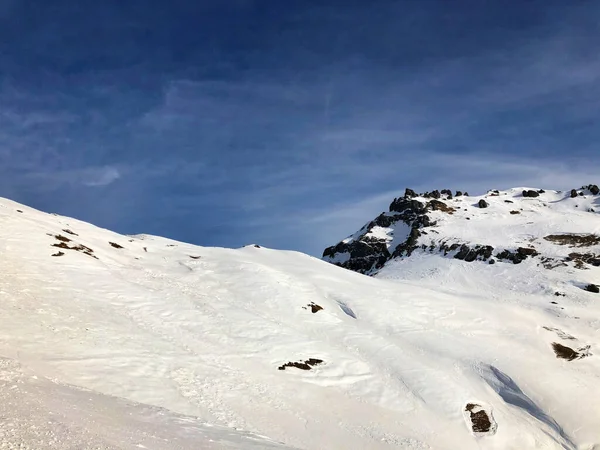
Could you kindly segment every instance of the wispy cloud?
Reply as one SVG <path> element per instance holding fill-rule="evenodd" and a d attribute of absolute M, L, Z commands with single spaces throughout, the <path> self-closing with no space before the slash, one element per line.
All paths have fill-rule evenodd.
<path fill-rule="evenodd" d="M 137 11 L 126 19 L 110 5 L 95 4 L 98 16 L 113 19 L 95 23 L 89 13 L 76 28 L 77 36 L 88 19 L 97 27 L 101 42 L 71 46 L 68 33 L 44 44 L 49 70 L 28 72 L 45 78 L 28 84 L 15 77 L 0 84 L 0 193 L 86 219 L 123 231 L 160 233 L 206 245 L 235 246 L 257 241 L 268 246 L 300 249 L 316 254 L 388 207 L 390 200 L 408 186 L 421 190 L 448 188 L 477 192 L 520 185 L 564 189 L 591 182 L 600 168 L 596 147 L 600 134 L 595 124 L 600 110 L 600 59 L 593 44 L 600 36 L 591 19 L 599 9 L 592 4 L 546 9 L 543 18 L 533 6 L 521 5 L 514 13 L 525 28 L 505 28 L 514 16 L 491 5 L 458 12 L 441 1 L 431 11 L 419 1 L 399 9 L 397 2 L 384 2 L 376 9 L 354 2 L 341 9 L 332 3 L 318 7 L 276 6 L 266 13 L 248 1 L 238 2 L 244 14 L 226 16 L 248 33 L 239 42 L 220 27 L 199 27 L 196 20 L 188 33 L 174 33 L 199 11 L 177 8 L 155 17 L 150 10 Z M 199 20 L 209 16 L 217 24 L 224 11 L 218 2 L 204 2 Z M 135 36 L 150 25 L 157 33 L 148 49 Z M 44 24 L 27 45 L 52 35 Z M 509 14 L 497 23 L 494 14 Z M 186 42 L 171 42 L 178 36 Z"/>

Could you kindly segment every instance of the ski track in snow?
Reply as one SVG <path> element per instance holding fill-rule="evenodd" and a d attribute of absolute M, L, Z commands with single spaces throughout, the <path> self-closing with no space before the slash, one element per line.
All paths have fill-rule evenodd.
<path fill-rule="evenodd" d="M 441 449 L 600 449 L 600 371 L 599 354 L 600 298 L 575 286 L 572 281 L 591 282 L 600 275 L 597 268 L 585 271 L 561 267 L 549 272 L 528 259 L 520 265 L 470 263 L 422 254 L 388 264 L 375 279 L 350 272 L 302 254 L 250 246 L 238 250 L 198 247 L 153 236 L 122 236 L 73 219 L 42 213 L 7 200 L 0 200 L 0 226 L 4 237 L 0 245 L 0 391 L 2 426 L 0 442 L 6 448 L 168 448 Z M 465 405 L 472 403 L 490 413 L 494 433 L 474 433 L 465 417 Z M 557 359 L 550 345 L 556 340 L 577 347 L 590 346 L 590 356 L 573 361 Z M 90 248 L 98 259 L 66 248 L 63 256 L 53 257 L 57 233 Z M 310 370 L 276 370 L 283 364 L 313 358 L 324 360 Z M 324 308 L 314 314 L 307 307 L 311 302 Z M 553 297 L 554 290 L 565 290 L 567 297 Z"/>

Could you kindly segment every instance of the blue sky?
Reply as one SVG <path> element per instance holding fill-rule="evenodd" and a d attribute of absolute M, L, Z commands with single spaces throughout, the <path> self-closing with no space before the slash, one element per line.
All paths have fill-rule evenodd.
<path fill-rule="evenodd" d="M 600 181 L 600 52 L 600 3 L 591 1 L 501 0 L 310 1 L 306 0 L 101 0 L 0 0 L 0 195 L 44 210 L 72 216 L 124 233 L 157 234 L 202 245 L 235 247 L 256 242 L 270 247 L 301 250 L 317 255 L 383 210 L 406 187 L 422 190 L 449 188 L 481 193 L 488 189 L 524 186 L 564 189 Z"/>

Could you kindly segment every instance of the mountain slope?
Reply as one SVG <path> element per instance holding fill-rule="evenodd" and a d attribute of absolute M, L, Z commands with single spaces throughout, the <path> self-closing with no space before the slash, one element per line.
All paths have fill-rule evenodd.
<path fill-rule="evenodd" d="M 458 192 L 454 195 L 447 189 L 418 195 L 409 188 L 403 197 L 395 199 L 390 205 L 389 212 L 384 212 L 353 235 L 324 251 L 323 258 L 327 261 L 363 273 L 374 274 L 390 260 L 409 257 L 414 253 L 429 252 L 467 261 L 508 262 L 518 264 L 532 255 L 548 267 L 568 263 L 600 266 L 600 194 L 600 189 L 595 184 L 568 192 L 538 190 L 518 187 L 507 191 L 489 191 L 485 196 L 471 197 Z"/>
<path fill-rule="evenodd" d="M 591 283 L 597 279 L 599 269 L 581 270 L 563 266 L 551 271 L 557 279 L 524 277 L 521 273 L 543 273 L 532 258 L 502 267 L 502 280 L 489 270 L 500 267 L 441 258 L 453 267 L 432 266 L 425 254 L 410 278 L 388 265 L 373 279 L 305 255 L 250 246 L 236 250 L 198 247 L 152 236 L 123 236 L 68 218 L 41 213 L 6 200 L 0 200 L 0 324 L 0 356 L 12 359 L 28 372 L 60 386 L 46 398 L 62 397 L 61 386 L 94 390 L 96 395 L 138 405 L 137 418 L 159 406 L 166 415 L 232 429 L 214 448 L 245 447 L 250 432 L 270 438 L 253 438 L 258 448 L 280 442 L 291 447 L 311 449 L 385 449 L 489 449 L 560 448 L 589 450 L 600 445 L 598 433 L 600 386 L 599 338 L 600 296 L 580 289 L 575 283 Z M 168 420 L 154 424 L 168 436 L 180 436 L 183 431 Z M 107 448 L 133 448 L 125 441 L 108 441 Z M 199 429 L 196 443 L 213 438 Z M 135 418 L 123 426 L 140 433 Z M 10 381 L 0 386 L 1 395 L 9 395 Z M 554 297 L 556 288 L 564 289 L 567 297 Z M 51 405 L 59 414 L 64 406 Z"/>

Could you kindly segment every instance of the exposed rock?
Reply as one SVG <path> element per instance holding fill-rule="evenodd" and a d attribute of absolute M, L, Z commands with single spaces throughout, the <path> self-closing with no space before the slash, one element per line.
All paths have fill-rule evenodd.
<path fill-rule="evenodd" d="M 314 358 L 309 359 L 304 361 L 296 362 L 289 362 L 282 365 L 278 367 L 278 370 L 284 370 L 288 367 L 292 367 L 297 368 L 303 370 L 311 370 L 313 366 L 315 366 L 323 363 L 323 360 Z"/>
<path fill-rule="evenodd" d="M 413 190 L 409 188 L 406 188 L 404 197 L 407 198 L 417 197 L 417 193 Z"/>
<path fill-rule="evenodd" d="M 364 241 L 356 240 L 348 243 L 340 242 L 335 246 L 325 249 L 323 256 L 332 258 L 339 253 L 349 253 L 349 258 L 345 263 L 338 264 L 348 269 L 362 273 L 367 272 L 373 268 L 380 268 L 391 256 L 387 248 L 386 242 L 379 242 L 365 238 Z"/>
<path fill-rule="evenodd" d="M 580 269 L 584 269 L 586 264 L 598 267 L 600 266 L 600 256 L 593 253 L 578 253 L 574 252 L 569 254 L 565 261 L 572 262 L 574 263 L 576 268 Z"/>
<path fill-rule="evenodd" d="M 590 185 L 589 189 L 592 195 L 599 195 L 600 193 L 600 188 L 596 185 Z"/>
<path fill-rule="evenodd" d="M 535 256 L 539 253 L 533 248 L 528 248 L 520 247 L 515 251 L 505 250 L 497 254 L 496 256 L 498 259 L 511 261 L 514 264 L 519 264 L 530 256 Z"/>
<path fill-rule="evenodd" d="M 431 210 L 437 211 L 441 211 L 445 212 L 449 214 L 453 214 L 456 210 L 454 208 L 450 207 L 445 203 L 443 201 L 437 200 L 432 200 L 428 202 L 428 206 L 432 209 Z"/>
<path fill-rule="evenodd" d="M 390 212 L 403 212 L 408 210 L 415 214 L 425 214 L 425 204 L 417 200 L 409 200 L 405 198 L 398 198 L 391 203 L 389 208 Z"/>
<path fill-rule="evenodd" d="M 486 208 L 490 205 L 483 199 L 480 199 L 478 203 L 479 208 Z"/>
<path fill-rule="evenodd" d="M 460 191 L 456 191 L 455 196 L 456 197 L 461 196 L 464 194 Z"/>
<path fill-rule="evenodd" d="M 593 284 L 589 284 L 583 289 L 589 292 L 596 293 L 600 293 L 600 287 L 597 285 Z"/>
<path fill-rule="evenodd" d="M 465 411 L 469 412 L 471 423 L 471 428 L 474 433 L 486 433 L 490 431 L 492 427 L 492 423 L 488 414 L 481 406 L 477 404 L 470 403 L 465 406 Z"/>
<path fill-rule="evenodd" d="M 321 305 L 316 304 L 313 302 L 309 303 L 307 306 L 302 308 L 305 309 L 310 308 L 313 314 L 318 312 L 319 311 L 323 310 L 323 307 L 319 306 Z"/>
<path fill-rule="evenodd" d="M 511 215 L 515 215 L 520 214 L 520 212 L 515 210 L 511 210 L 510 213 Z"/>
<path fill-rule="evenodd" d="M 539 197 L 540 194 L 539 191 L 531 190 L 524 190 L 522 193 L 523 197 Z"/>
<path fill-rule="evenodd" d="M 564 233 L 566 234 L 554 235 L 549 235 L 544 237 L 544 239 L 558 245 L 568 245 L 574 247 L 585 247 L 600 244 L 600 236 L 593 234 L 580 234 Z"/>
<path fill-rule="evenodd" d="M 576 359 L 579 359 L 583 357 L 580 353 L 576 351 L 571 348 L 555 342 L 551 344 L 557 358 L 564 359 L 568 361 L 572 361 Z"/>
<path fill-rule="evenodd" d="M 539 254 L 535 248 L 530 248 L 520 247 L 517 249 L 517 253 L 521 255 L 526 257 L 531 256 L 535 256 Z"/>
<path fill-rule="evenodd" d="M 472 248 L 465 244 L 463 244 L 457 253 L 454 257 L 456 259 L 463 260 L 467 262 L 472 262 L 476 260 L 485 260 L 489 259 L 492 255 L 493 247 L 489 246 L 482 246 L 478 245 Z"/>
<path fill-rule="evenodd" d="M 577 191 L 574 189 L 573 188 L 570 192 L 570 197 L 572 198 L 576 198 L 578 195 Z"/>

